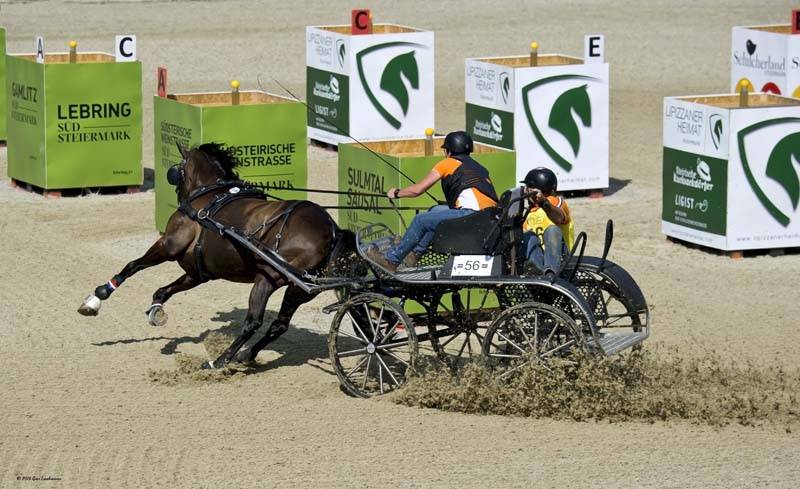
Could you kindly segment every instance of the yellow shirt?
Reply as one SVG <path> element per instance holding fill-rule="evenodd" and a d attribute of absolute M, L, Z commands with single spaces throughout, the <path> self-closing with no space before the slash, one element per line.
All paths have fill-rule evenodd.
<path fill-rule="evenodd" d="M 545 229 L 551 225 L 555 225 L 543 209 L 537 206 L 529 212 L 523 225 L 523 231 L 531 231 L 535 233 L 539 236 L 541 242 L 543 243 L 542 236 Z M 548 196 L 547 198 L 552 206 L 560 208 L 565 214 L 567 221 L 564 225 L 558 225 L 562 232 L 567 248 L 571 248 L 574 240 L 574 226 L 570 211 L 566 202 L 563 198 L 555 196 Z"/>

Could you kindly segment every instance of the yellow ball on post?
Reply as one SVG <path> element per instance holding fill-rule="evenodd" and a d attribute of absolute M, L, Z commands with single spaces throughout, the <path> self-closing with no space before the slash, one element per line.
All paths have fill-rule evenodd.
<path fill-rule="evenodd" d="M 538 50 L 539 46 L 538 42 L 534 41 L 530 43 L 530 59 L 529 66 L 534 67 L 538 65 Z"/>
<path fill-rule="evenodd" d="M 78 45 L 77 41 L 73 40 L 71 40 L 68 45 L 69 45 L 69 63 L 73 64 L 77 62 L 77 45 Z"/>
<path fill-rule="evenodd" d="M 239 92 L 240 82 L 234 79 L 230 83 L 232 91 L 231 96 L 231 101 L 232 105 L 239 105 L 240 101 L 240 96 Z"/>
<path fill-rule="evenodd" d="M 434 133 L 434 128 L 426 128 L 425 133 L 426 139 L 425 137 L 424 148 L 425 156 L 433 156 L 433 139 L 432 137 Z"/>
<path fill-rule="evenodd" d="M 737 92 L 739 93 L 740 97 L 739 103 L 740 107 L 747 107 L 749 103 L 748 97 L 750 92 L 754 90 L 754 88 L 751 81 L 746 78 L 741 78 L 737 85 Z"/>

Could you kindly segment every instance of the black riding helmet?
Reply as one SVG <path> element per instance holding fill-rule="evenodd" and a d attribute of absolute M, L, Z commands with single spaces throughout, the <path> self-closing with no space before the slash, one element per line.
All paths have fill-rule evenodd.
<path fill-rule="evenodd" d="M 455 131 L 447 134 L 441 148 L 447 149 L 452 155 L 470 154 L 473 150 L 473 141 L 469 134 L 463 131 Z"/>
<path fill-rule="evenodd" d="M 553 192 L 557 190 L 557 177 L 553 171 L 544 167 L 537 167 L 528 172 L 523 181 L 520 182 L 531 188 L 536 188 L 545 193 Z"/>

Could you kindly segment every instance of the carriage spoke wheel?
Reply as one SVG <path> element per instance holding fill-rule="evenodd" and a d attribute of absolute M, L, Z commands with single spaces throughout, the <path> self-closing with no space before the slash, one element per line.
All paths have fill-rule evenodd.
<path fill-rule="evenodd" d="M 457 367 L 481 355 L 481 349 L 487 330 L 499 308 L 497 297 L 492 290 L 468 288 L 444 294 L 431 302 L 426 319 L 431 346 L 439 359 L 452 367 Z"/>
<path fill-rule="evenodd" d="M 586 344 L 584 337 L 574 320 L 562 311 L 550 305 L 534 302 L 529 302 L 517 305 L 503 311 L 488 328 L 482 348 L 483 354 L 490 366 L 498 369 L 501 378 L 509 378 L 528 365 L 536 363 L 544 365 L 547 369 L 547 361 L 558 358 L 568 361 L 570 354 L 578 350 L 585 350 Z"/>
<path fill-rule="evenodd" d="M 387 297 L 377 294 L 367 293 L 353 296 L 340 307 L 332 322 L 329 337 L 329 353 L 334 370 L 344 390 L 353 396 L 366 397 L 387 393 L 400 387 L 416 366 L 418 354 L 417 338 L 411 320 L 401 307 Z"/>
<path fill-rule="evenodd" d="M 641 331 L 642 321 L 641 314 L 619 290 L 617 286 L 604 277 L 592 274 L 588 276 L 582 276 L 576 281 L 576 285 L 581 291 L 593 311 L 598 330 L 602 330 L 607 328 L 626 329 L 637 332 Z"/>

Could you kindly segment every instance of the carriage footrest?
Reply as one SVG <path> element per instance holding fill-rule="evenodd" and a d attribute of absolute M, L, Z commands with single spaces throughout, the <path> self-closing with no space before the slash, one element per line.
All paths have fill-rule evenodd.
<path fill-rule="evenodd" d="M 597 342 L 602 348 L 606 355 L 610 356 L 632 347 L 644 341 L 648 336 L 646 332 L 627 332 L 625 333 L 607 333 L 599 337 Z M 595 344 L 594 339 L 589 339 L 588 344 L 591 349 Z"/>

